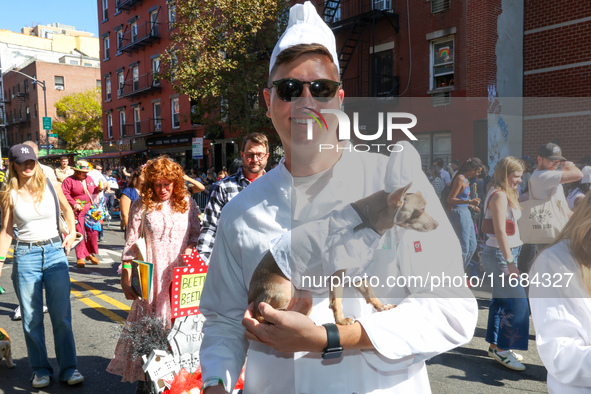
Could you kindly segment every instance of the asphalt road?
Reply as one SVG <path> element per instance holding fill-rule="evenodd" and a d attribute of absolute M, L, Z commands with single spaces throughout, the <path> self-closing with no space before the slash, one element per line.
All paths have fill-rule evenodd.
<path fill-rule="evenodd" d="M 106 243 L 99 243 L 101 263 L 97 266 L 89 265 L 85 268 L 77 268 L 73 251 L 69 256 L 72 285 L 72 307 L 74 335 L 76 340 L 79 369 L 86 379 L 82 385 L 71 387 L 53 380 L 48 388 L 39 390 L 33 389 L 30 382 L 31 374 L 24 341 L 21 322 L 10 320 L 17 302 L 11 280 L 12 262 L 7 260 L 0 278 L 0 284 L 6 291 L 0 298 L 0 326 L 8 332 L 12 341 L 13 357 L 18 366 L 9 370 L 4 361 L 0 361 L 0 393 L 135 393 L 135 384 L 120 383 L 120 377 L 106 372 L 106 368 L 113 354 L 119 333 L 120 322 L 124 320 L 131 303 L 123 298 L 117 273 L 123 241 L 122 233 L 117 225 L 105 230 Z M 530 323 L 529 351 L 519 353 L 525 356 L 526 371 L 521 372 L 509 370 L 487 356 L 487 345 L 484 340 L 486 329 L 490 293 L 485 290 L 475 292 L 479 305 L 479 319 L 473 340 L 468 344 L 433 358 L 427 364 L 433 393 L 537 393 L 546 392 L 546 371 L 537 354 L 533 324 Z M 54 352 L 51 326 L 49 316 L 45 315 L 46 342 L 50 360 L 56 372 L 58 370 Z"/>

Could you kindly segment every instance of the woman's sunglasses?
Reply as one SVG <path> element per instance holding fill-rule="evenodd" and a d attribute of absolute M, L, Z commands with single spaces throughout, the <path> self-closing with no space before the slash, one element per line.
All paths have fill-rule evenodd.
<path fill-rule="evenodd" d="M 293 98 L 300 98 L 303 92 L 305 84 L 309 84 L 309 89 L 312 96 L 316 100 L 322 102 L 330 101 L 336 94 L 341 84 L 340 82 L 324 79 L 320 79 L 312 81 L 302 81 L 295 79 L 287 78 L 271 82 L 276 88 L 278 97 L 283 101 L 288 102 Z"/>

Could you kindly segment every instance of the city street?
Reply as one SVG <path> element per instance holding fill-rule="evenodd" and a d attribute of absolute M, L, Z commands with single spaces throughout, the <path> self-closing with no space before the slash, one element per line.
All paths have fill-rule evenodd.
<path fill-rule="evenodd" d="M 119 331 L 119 322 L 124 320 L 131 303 L 123 298 L 117 273 L 123 241 L 117 222 L 104 232 L 106 243 L 99 243 L 101 264 L 97 266 L 88 265 L 82 269 L 76 267 L 74 253 L 69 255 L 72 286 L 72 306 L 74 333 L 78 352 L 79 369 L 86 379 L 81 386 L 71 387 L 53 380 L 48 388 L 39 390 L 33 389 L 29 380 L 31 375 L 28 363 L 21 322 L 10 320 L 17 302 L 11 280 L 12 265 L 11 260 L 4 266 L 0 283 L 6 292 L 0 296 L 0 326 L 8 332 L 12 340 L 13 358 L 17 365 L 14 369 L 8 369 L 4 361 L 0 361 L 0 393 L 130 393 L 135 393 L 135 385 L 120 382 L 120 378 L 105 371 L 114 351 Z M 520 352 L 525 358 L 526 371 L 516 372 L 505 368 L 487 356 L 487 345 L 484 339 L 488 314 L 489 294 L 485 291 L 475 292 L 479 305 L 479 319 L 474 338 L 469 344 L 431 359 L 427 364 L 433 393 L 503 393 L 522 392 L 541 393 L 546 392 L 546 371 L 537 355 L 533 326 L 530 322 L 529 352 Z M 57 369 L 49 316 L 45 314 L 46 341 L 52 365 Z"/>

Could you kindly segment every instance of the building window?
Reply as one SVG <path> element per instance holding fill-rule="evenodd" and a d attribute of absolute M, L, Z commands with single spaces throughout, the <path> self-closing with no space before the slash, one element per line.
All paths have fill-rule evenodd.
<path fill-rule="evenodd" d="M 372 54 L 372 92 L 374 97 L 382 97 L 395 96 L 395 91 L 397 86 L 396 79 L 394 76 L 394 57 L 393 50 L 386 50 L 388 51 L 377 52 Z"/>
<path fill-rule="evenodd" d="M 430 72 L 431 76 L 431 89 L 443 88 L 455 85 L 454 84 L 454 39 L 449 37 L 431 42 L 431 68 Z"/>
<path fill-rule="evenodd" d="M 34 105 L 34 117 L 37 118 L 38 116 L 38 105 L 36 102 Z"/>
<path fill-rule="evenodd" d="M 373 0 L 373 9 L 376 10 L 391 10 L 391 0 Z"/>
<path fill-rule="evenodd" d="M 133 68 L 132 66 L 132 79 L 133 83 L 132 87 L 133 91 L 137 91 L 139 88 L 139 70 L 138 66 L 134 66 Z"/>
<path fill-rule="evenodd" d="M 329 0 L 324 2 L 324 21 L 327 23 L 331 23 L 335 22 L 340 21 L 341 17 L 341 0 Z"/>
<path fill-rule="evenodd" d="M 154 102 L 153 105 L 154 126 L 154 131 L 162 131 L 161 114 L 161 106 L 160 102 Z"/>
<path fill-rule="evenodd" d="M 158 36 L 158 10 L 157 10 L 150 12 L 150 21 L 151 25 L 150 34 L 151 36 L 156 37 Z"/>
<path fill-rule="evenodd" d="M 451 9 L 450 8 L 450 0 L 431 0 L 431 12 L 433 13 L 437 13 Z"/>
<path fill-rule="evenodd" d="M 450 163 L 451 161 L 451 132 L 438 132 L 434 133 L 415 133 L 417 140 L 412 142 L 420 155 L 422 164 L 429 168 L 434 160 L 438 158 L 442 158 L 445 164 Z"/>
<path fill-rule="evenodd" d="M 124 110 L 120 110 L 119 113 L 120 132 L 120 137 L 126 136 L 125 135 L 125 112 Z"/>
<path fill-rule="evenodd" d="M 29 121 L 31 116 L 30 112 L 30 108 L 28 105 L 26 108 L 26 120 Z"/>
<path fill-rule="evenodd" d="M 141 134 L 141 129 L 140 112 L 141 108 L 138 106 L 136 107 L 134 107 L 134 128 L 135 134 Z"/>
<path fill-rule="evenodd" d="M 120 51 L 123 46 L 123 32 L 122 28 L 118 28 L 120 29 L 116 30 L 116 43 L 118 52 Z"/>
<path fill-rule="evenodd" d="M 176 128 L 180 127 L 180 120 L 179 115 L 180 111 L 179 104 L 179 98 L 173 98 L 172 100 L 171 98 L 171 103 L 172 123 L 172 128 Z"/>
<path fill-rule="evenodd" d="M 103 21 L 108 19 L 108 0 L 102 0 L 103 19 Z"/>
<path fill-rule="evenodd" d="M 138 33 L 137 26 L 137 21 L 135 21 L 130 25 L 131 37 L 131 43 L 132 43 L 136 42 L 137 38 L 137 31 Z"/>
<path fill-rule="evenodd" d="M 160 75 L 159 77 L 160 69 L 160 61 L 159 57 L 152 59 L 152 77 L 153 85 L 157 85 L 156 86 L 160 85 Z"/>
<path fill-rule="evenodd" d="M 169 23 L 168 25 L 169 29 L 173 29 L 174 28 L 174 24 L 176 21 L 176 4 L 173 2 L 168 4 L 168 17 Z"/>
<path fill-rule="evenodd" d="M 111 99 L 111 77 L 109 76 L 108 75 L 105 79 L 105 99 L 106 101 L 110 101 Z"/>
<path fill-rule="evenodd" d="M 171 53 L 170 60 L 169 68 L 170 78 L 171 81 L 175 81 L 176 79 L 175 75 L 177 70 L 178 59 L 176 53 L 176 51 L 175 51 Z"/>
<path fill-rule="evenodd" d="M 112 123 L 113 125 L 112 118 L 112 113 L 110 112 L 108 113 L 107 114 L 107 134 L 108 138 L 112 138 L 113 137 L 112 130 Z"/>
<path fill-rule="evenodd" d="M 120 97 L 123 95 L 124 91 L 124 75 L 122 71 L 118 73 L 118 97 Z"/>
<path fill-rule="evenodd" d="M 54 77 L 55 89 L 58 90 L 64 90 L 65 88 L 64 81 L 64 77 L 62 76 L 56 76 Z"/>
<path fill-rule="evenodd" d="M 29 93 L 29 85 L 26 81 L 24 84 L 24 93 L 27 94 Z"/>
<path fill-rule="evenodd" d="M 104 60 L 108 60 L 110 57 L 109 52 L 110 48 L 110 44 L 109 37 L 105 37 L 104 39 L 103 37 L 104 55 Z"/>

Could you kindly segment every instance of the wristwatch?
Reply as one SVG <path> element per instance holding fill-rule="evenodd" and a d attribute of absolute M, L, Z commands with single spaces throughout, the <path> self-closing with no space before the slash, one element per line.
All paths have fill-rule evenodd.
<path fill-rule="evenodd" d="M 333 323 L 327 323 L 323 325 L 327 332 L 327 346 L 322 353 L 322 359 L 332 359 L 341 358 L 343 351 L 343 349 L 340 343 L 340 339 L 339 332 L 337 326 Z"/>

